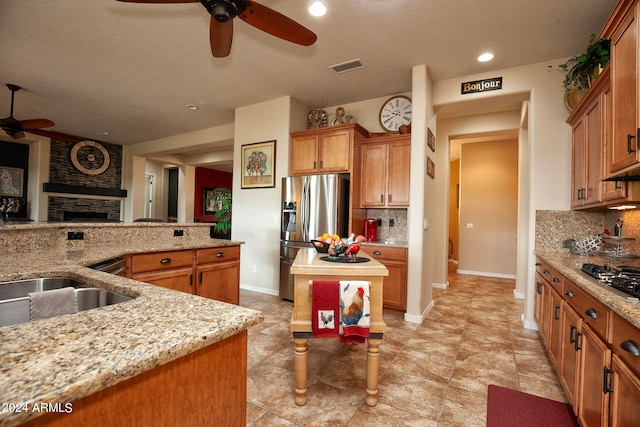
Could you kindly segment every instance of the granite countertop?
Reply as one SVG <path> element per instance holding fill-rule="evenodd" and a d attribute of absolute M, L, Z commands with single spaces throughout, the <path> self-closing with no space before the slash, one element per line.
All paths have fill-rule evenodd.
<path fill-rule="evenodd" d="M 561 274 L 569 279 L 596 299 L 638 328 L 640 329 L 640 300 L 625 296 L 625 294 L 598 282 L 590 278 L 580 270 L 584 263 L 606 264 L 608 262 L 597 256 L 581 256 L 558 252 L 537 252 L 535 253 L 547 262 Z"/>
<path fill-rule="evenodd" d="M 128 244 L 85 245 L 76 243 L 50 250 L 10 253 L 3 253 L 0 268 L 0 282 L 26 278 L 63 276 L 85 281 L 100 287 L 133 297 L 130 301 L 59 317 L 0 328 L 0 404 L 25 403 L 32 407 L 37 403 L 68 403 L 91 394 L 236 334 L 263 321 L 262 313 L 249 309 L 168 289 L 89 269 L 85 265 L 123 254 L 236 245 L 242 243 L 213 239 L 201 240 L 193 239 L 167 244 L 148 242 L 137 244 L 134 249 Z M 27 412 L 3 412 L 0 407 L 0 426 L 11 426 L 21 423 L 38 414 Z"/>

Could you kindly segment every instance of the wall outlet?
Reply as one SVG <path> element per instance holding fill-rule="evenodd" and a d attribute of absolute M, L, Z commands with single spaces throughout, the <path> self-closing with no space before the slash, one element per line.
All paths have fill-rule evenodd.
<path fill-rule="evenodd" d="M 389 227 L 394 227 L 395 225 L 395 220 L 392 218 L 390 218 L 389 221 Z"/>
<path fill-rule="evenodd" d="M 253 273 L 257 273 L 257 265 L 253 265 L 252 270 Z"/>
<path fill-rule="evenodd" d="M 79 231 L 71 232 L 71 231 L 67 233 L 67 240 L 83 240 L 84 238 L 84 233 Z"/>
<path fill-rule="evenodd" d="M 182 237 L 184 234 L 184 230 L 180 229 L 176 230 L 174 230 L 174 237 Z"/>
<path fill-rule="evenodd" d="M 377 222 L 379 228 L 380 227 L 382 226 L 382 220 L 381 218 L 377 218 Z"/>

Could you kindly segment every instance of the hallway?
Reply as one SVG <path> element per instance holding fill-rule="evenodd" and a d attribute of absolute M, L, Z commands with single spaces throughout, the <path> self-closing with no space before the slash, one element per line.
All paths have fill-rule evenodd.
<path fill-rule="evenodd" d="M 384 318 L 388 328 L 380 347 L 380 374 L 377 407 L 370 408 L 364 403 L 365 389 L 366 348 L 361 344 L 356 352 L 334 340 L 309 339 L 308 402 L 303 408 L 294 404 L 294 349 L 292 337 L 288 329 L 293 305 L 276 297 L 241 290 L 241 305 L 262 311 L 266 317 L 263 323 L 249 330 L 247 427 L 278 426 L 484 426 L 486 414 L 486 390 L 490 383 L 561 401 L 566 399 L 537 332 L 523 329 L 520 319 L 524 301 L 513 299 L 514 280 L 455 274 L 455 269 L 449 273 L 450 286 L 447 290 L 433 289 L 435 306 L 421 325 L 405 322 L 401 314 L 385 313 Z"/>

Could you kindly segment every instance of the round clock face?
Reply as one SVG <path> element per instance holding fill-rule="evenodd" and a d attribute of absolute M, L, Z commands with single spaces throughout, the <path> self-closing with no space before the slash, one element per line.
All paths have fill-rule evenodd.
<path fill-rule="evenodd" d="M 78 141 L 72 148 L 70 156 L 73 164 L 79 171 L 89 175 L 98 175 L 104 172 L 108 169 L 110 162 L 110 155 L 104 146 L 95 141 L 88 140 Z"/>
<path fill-rule="evenodd" d="M 379 117 L 381 126 L 388 131 L 396 132 L 401 126 L 410 124 L 411 122 L 412 107 L 411 100 L 404 96 L 394 96 L 385 102 L 381 108 Z"/>

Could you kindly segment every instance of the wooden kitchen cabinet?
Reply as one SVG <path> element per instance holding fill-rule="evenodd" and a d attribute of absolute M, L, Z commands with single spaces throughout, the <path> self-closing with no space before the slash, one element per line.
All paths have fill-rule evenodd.
<path fill-rule="evenodd" d="M 232 246 L 232 247 L 201 249 L 196 250 L 196 275 L 198 279 L 196 289 L 197 295 L 222 301 L 234 304 L 239 304 L 240 250 L 239 246 Z"/>
<path fill-rule="evenodd" d="M 407 278 L 407 248 L 379 246 L 381 245 L 367 245 L 366 243 L 361 245 L 362 249 L 374 259 L 383 264 L 389 272 L 389 275 L 383 279 L 383 307 L 393 309 L 402 310 L 406 310 Z"/>
<path fill-rule="evenodd" d="M 561 358 L 559 378 L 569 402 L 576 412 L 577 407 L 577 395 L 579 375 L 581 366 L 580 337 L 582 326 L 582 320 L 570 306 L 565 302 L 563 302 L 562 319 L 562 341 Z"/>
<path fill-rule="evenodd" d="M 364 208 L 399 207 L 408 207 L 409 203 L 410 161 L 410 154 L 411 134 L 385 137 L 372 139 L 361 145 L 361 160 L 360 193 L 360 206 Z"/>
<path fill-rule="evenodd" d="M 597 427 L 607 425 L 609 414 L 609 394 L 605 393 L 603 385 L 605 376 L 605 370 L 610 368 L 611 352 L 606 343 L 595 334 L 588 325 L 583 324 L 582 333 L 582 340 L 580 344 L 582 357 L 581 364 L 580 387 L 577 408 L 578 408 L 577 417 L 582 427 Z"/>
<path fill-rule="evenodd" d="M 615 313 L 612 318 L 612 349 L 613 353 L 611 365 L 610 378 L 607 382 L 610 386 L 610 420 L 612 426 L 636 426 L 640 417 L 640 379 L 640 331 Z"/>
<path fill-rule="evenodd" d="M 189 250 L 183 251 L 174 251 L 132 255 L 131 258 L 131 278 L 137 280 L 175 290 L 190 293 L 194 293 L 193 286 L 193 251 Z"/>
<path fill-rule="evenodd" d="M 239 305 L 240 245 L 213 248 L 140 254 L 132 255 L 130 259 L 131 278 L 137 280 L 175 290 L 194 294 L 204 297 Z"/>
<path fill-rule="evenodd" d="M 609 143 L 611 155 L 609 172 L 613 173 L 637 166 L 640 162 L 640 147 L 638 123 L 638 96 L 637 91 L 639 67 L 638 36 L 638 0 L 620 0 L 601 33 L 600 38 L 611 39 L 611 59 L 609 65 L 611 69 L 612 101 L 612 137 Z"/>
<path fill-rule="evenodd" d="M 362 139 L 368 137 L 368 132 L 356 123 L 344 125 L 311 129 L 291 133 L 290 154 L 290 176 L 333 173 L 348 173 L 352 170 L 354 145 Z"/>

